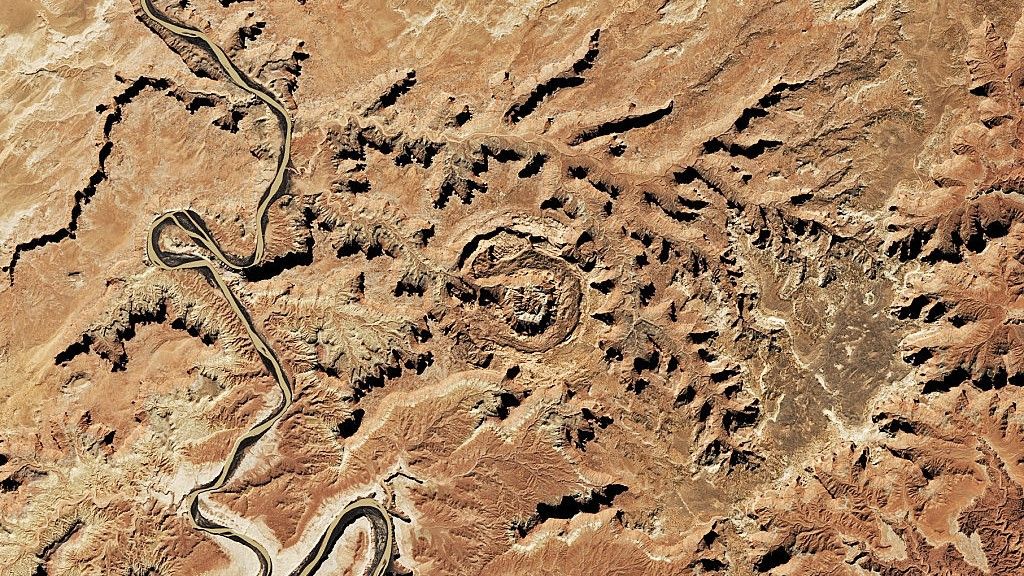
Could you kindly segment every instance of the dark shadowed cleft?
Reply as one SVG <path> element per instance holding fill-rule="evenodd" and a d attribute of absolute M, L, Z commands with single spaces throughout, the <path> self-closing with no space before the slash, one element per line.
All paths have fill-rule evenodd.
<path fill-rule="evenodd" d="M 754 119 L 766 117 L 770 114 L 766 110 L 780 103 L 785 93 L 795 91 L 807 85 L 807 81 L 792 83 L 781 82 L 772 87 L 770 91 L 759 99 L 755 105 L 749 108 L 744 109 L 739 118 L 735 121 L 734 126 L 736 132 L 742 132 L 748 128 L 750 124 Z"/>
<path fill-rule="evenodd" d="M 600 489 L 594 489 L 589 494 L 581 495 L 565 495 L 556 503 L 537 503 L 536 514 L 525 521 L 513 523 L 512 529 L 520 538 L 524 537 L 535 527 L 548 520 L 568 520 L 582 514 L 595 514 L 613 505 L 616 497 L 628 491 L 628 486 L 613 483 L 607 485 Z"/>
<path fill-rule="evenodd" d="M 872 422 L 878 424 L 878 429 L 889 436 L 893 437 L 899 432 L 910 434 L 917 434 L 917 427 L 914 423 L 902 416 L 883 412 L 872 417 Z"/>
<path fill-rule="evenodd" d="M 501 392 L 498 397 L 498 402 L 495 410 L 498 418 L 503 420 L 508 417 L 511 409 L 520 405 L 520 400 L 513 394 L 509 392 Z"/>
<path fill-rule="evenodd" d="M 703 150 L 705 154 L 712 154 L 723 151 L 734 157 L 743 157 L 749 159 L 755 159 L 769 151 L 773 150 L 782 146 L 783 142 L 775 140 L 763 139 L 759 139 L 755 142 L 749 145 L 744 145 L 736 143 L 729 144 L 717 138 L 713 138 L 703 144 Z"/>
<path fill-rule="evenodd" d="M 547 160 L 547 156 L 542 153 L 536 153 L 516 175 L 520 178 L 529 178 L 536 175 L 540 172 Z"/>
<path fill-rule="evenodd" d="M 813 193 L 802 193 L 792 196 L 790 199 L 790 203 L 794 205 L 800 205 L 804 204 L 809 201 L 813 198 Z"/>
<path fill-rule="evenodd" d="M 8 273 L 10 285 L 14 284 L 15 269 L 23 254 L 50 244 L 56 244 L 68 239 L 75 239 L 78 226 L 78 222 L 85 205 L 89 204 L 100 185 L 107 180 L 106 163 L 113 149 L 113 143 L 110 139 L 111 129 L 122 120 L 122 108 L 148 88 L 156 90 L 167 90 L 170 86 L 170 80 L 143 76 L 135 80 L 119 94 L 114 97 L 114 106 L 112 110 L 105 105 L 96 106 L 97 113 L 109 111 L 104 119 L 103 128 L 104 141 L 98 151 L 98 166 L 89 179 L 84 188 L 75 193 L 68 223 L 66 226 L 50 233 L 46 233 L 16 245 L 10 261 L 1 270 Z M 120 76 L 114 76 L 118 81 L 125 82 Z"/>
<path fill-rule="evenodd" d="M 716 558 L 702 558 L 694 561 L 692 567 L 698 567 L 703 571 L 698 573 L 720 572 L 728 569 L 729 565 L 725 562 Z"/>
<path fill-rule="evenodd" d="M 39 562 L 32 576 L 48 576 L 47 565 L 56 550 L 66 543 L 82 528 L 83 524 L 82 520 L 75 520 L 56 538 L 46 544 L 36 555 Z"/>
<path fill-rule="evenodd" d="M 313 260 L 313 239 L 311 235 L 306 241 L 304 250 L 282 254 L 260 264 L 245 269 L 243 275 L 250 281 L 263 281 L 273 278 L 290 269 L 309 266 Z"/>
<path fill-rule="evenodd" d="M 93 341 L 92 337 L 88 334 L 83 334 L 80 340 L 75 342 L 70 345 L 63 351 L 57 354 L 54 359 L 54 365 L 64 365 L 79 355 L 88 353 Z"/>
<path fill-rule="evenodd" d="M 791 553 L 785 548 L 780 546 L 772 549 L 756 561 L 754 567 L 756 571 L 764 573 L 784 565 L 788 563 L 791 559 Z"/>
<path fill-rule="evenodd" d="M 948 392 L 966 382 L 970 379 L 970 375 L 968 371 L 962 368 L 956 368 L 938 379 L 934 379 L 924 383 L 922 393 L 927 394 Z"/>
<path fill-rule="evenodd" d="M 0 492 L 7 493 L 15 491 L 22 485 L 21 481 L 16 478 L 13 475 L 1 481 L 0 482 Z"/>
<path fill-rule="evenodd" d="M 357 432 L 360 426 L 365 413 L 363 409 L 356 409 L 345 419 L 337 425 L 336 430 L 338 435 L 342 438 L 349 438 Z"/>
<path fill-rule="evenodd" d="M 408 70 L 403 78 L 392 84 L 384 93 L 380 95 L 376 101 L 366 108 L 364 115 L 372 114 L 394 105 L 401 96 L 409 92 L 416 83 L 416 75 L 415 70 Z"/>
<path fill-rule="evenodd" d="M 619 484 L 611 484 L 600 490 L 593 490 L 589 496 L 563 496 L 559 502 L 554 504 L 542 503 L 537 504 L 537 516 L 541 522 L 550 519 L 570 519 L 579 514 L 593 514 L 611 505 L 617 496 L 627 491 L 629 487 Z"/>
<path fill-rule="evenodd" d="M 463 109 L 455 115 L 454 119 L 456 126 L 462 126 L 472 119 L 473 115 L 472 111 L 468 105 L 464 105 Z"/>
<path fill-rule="evenodd" d="M 246 26 L 239 28 L 238 33 L 238 40 L 241 47 L 246 48 L 249 42 L 255 39 L 262 34 L 267 22 L 256 22 L 254 25 Z"/>
<path fill-rule="evenodd" d="M 664 106 L 648 112 L 632 115 L 628 115 L 587 128 L 576 134 L 569 142 L 573 147 L 600 137 L 624 132 L 649 126 L 667 116 L 673 111 L 674 101 L 670 101 Z"/>
<path fill-rule="evenodd" d="M 48 473 L 31 469 L 27 467 L 22 467 L 9 475 L 0 482 L 0 493 L 8 493 L 16 491 L 26 482 L 41 478 L 47 475 Z"/>
<path fill-rule="evenodd" d="M 540 83 L 532 90 L 509 107 L 504 115 L 505 121 L 514 124 L 533 113 L 542 102 L 556 92 L 563 89 L 580 86 L 584 83 L 584 77 L 580 75 L 591 68 L 599 54 L 599 44 L 600 30 L 595 30 L 591 36 L 587 52 L 568 69 L 561 72 L 545 81 Z"/>

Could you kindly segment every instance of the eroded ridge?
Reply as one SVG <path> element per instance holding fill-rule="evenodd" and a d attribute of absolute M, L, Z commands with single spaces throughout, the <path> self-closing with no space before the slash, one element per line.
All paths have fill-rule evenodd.
<path fill-rule="evenodd" d="M 275 409 L 235 441 L 217 476 L 188 494 L 185 501 L 195 528 L 241 543 L 258 557 L 260 576 L 273 575 L 273 561 L 265 546 L 241 532 L 202 515 L 200 498 L 224 487 L 237 469 L 247 450 L 278 423 L 294 401 L 292 384 L 276 352 L 256 328 L 246 308 L 227 284 L 217 265 L 241 272 L 261 262 L 266 254 L 267 212 L 273 201 L 286 189 L 292 137 L 292 119 L 283 103 L 244 74 L 215 42 L 201 31 L 173 22 L 154 7 L 151 0 L 141 0 L 141 7 L 148 21 L 200 47 L 214 58 L 230 82 L 256 97 L 270 108 L 277 120 L 282 136 L 274 177 L 260 199 L 255 215 L 257 232 L 255 248 L 248 257 L 239 257 L 225 252 L 200 216 L 191 210 L 178 210 L 165 213 L 155 220 L 147 237 L 146 254 L 153 265 L 166 270 L 196 270 L 210 281 L 226 300 L 237 319 L 242 323 L 257 354 L 281 391 L 281 401 Z M 374 558 L 366 570 L 367 575 L 380 576 L 387 572 L 394 552 L 393 529 L 388 511 L 373 498 L 361 498 L 348 505 L 292 574 L 306 576 L 315 573 L 347 526 L 360 517 L 371 518 L 375 535 Z M 181 233 L 194 245 L 209 252 L 212 258 L 187 252 L 166 251 L 160 243 L 164 233 Z"/>

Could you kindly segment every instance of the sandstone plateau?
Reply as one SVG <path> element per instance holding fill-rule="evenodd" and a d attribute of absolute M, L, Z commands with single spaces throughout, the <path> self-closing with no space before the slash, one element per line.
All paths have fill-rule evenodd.
<path fill-rule="evenodd" d="M 1024 574 L 1024 302 L 1024 5 L 1018 0 L 473 1 L 255 0 L 4 0 L 0 19 L 0 575 L 671 575 L 1008 576 Z"/>

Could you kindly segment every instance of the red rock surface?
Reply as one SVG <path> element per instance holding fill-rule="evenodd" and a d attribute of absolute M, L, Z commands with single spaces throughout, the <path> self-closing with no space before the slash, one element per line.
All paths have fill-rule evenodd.
<path fill-rule="evenodd" d="M 1020 573 L 1024 517 L 1024 331 L 1024 195 L 1024 21 L 1020 2 L 899 2 L 895 0 L 389 3 L 271 0 L 157 1 L 166 14 L 211 36 L 243 71 L 284 103 L 295 124 L 287 190 L 268 211 L 267 256 L 247 271 L 222 274 L 294 382 L 295 403 L 248 452 L 224 489 L 203 500 L 204 513 L 266 546 L 280 575 L 296 567 L 338 512 L 357 497 L 372 496 L 392 513 L 396 540 L 395 574 L 1013 575 Z M 153 218 L 169 210 L 193 209 L 230 254 L 250 254 L 257 233 L 255 205 L 274 175 L 281 136 L 268 109 L 229 81 L 208 54 L 148 21 L 135 0 L 13 1 L 0 6 L 0 266 L 0 574 L 252 574 L 257 561 L 244 547 L 192 528 L 185 495 L 215 475 L 238 437 L 279 405 L 279 390 L 224 296 L 196 272 L 159 270 L 145 255 Z M 361 574 L 374 546 L 368 521 L 357 521 L 318 573 Z M 182 234 L 162 240 L 176 250 L 193 250 Z"/>

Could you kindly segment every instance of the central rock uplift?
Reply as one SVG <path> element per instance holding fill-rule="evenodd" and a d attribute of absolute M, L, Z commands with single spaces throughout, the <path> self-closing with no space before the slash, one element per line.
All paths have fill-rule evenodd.
<path fill-rule="evenodd" d="M 496 346 L 509 347 L 522 352 L 542 352 L 561 344 L 570 337 L 579 323 L 582 291 L 579 273 L 565 260 L 545 253 L 531 244 L 528 234 L 500 231 L 496 235 L 477 243 L 454 278 L 447 283 L 446 317 L 453 319 L 453 331 L 466 335 L 478 349 L 485 350 Z"/>

